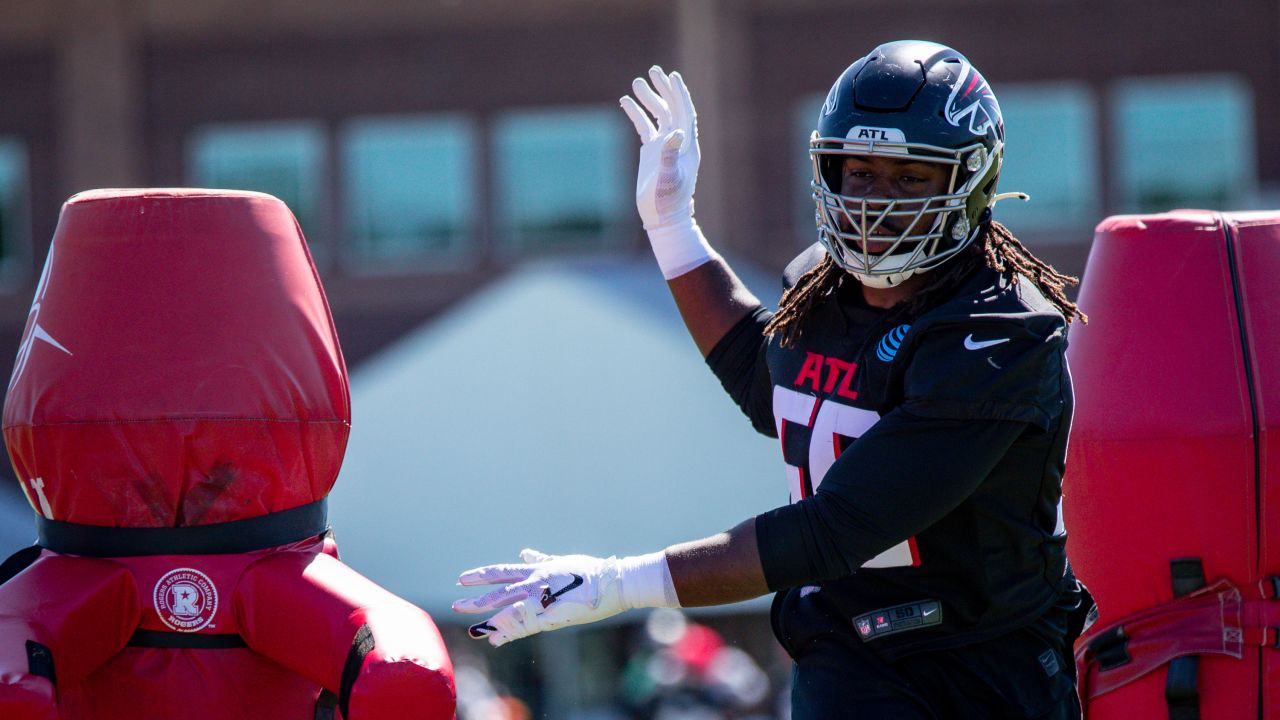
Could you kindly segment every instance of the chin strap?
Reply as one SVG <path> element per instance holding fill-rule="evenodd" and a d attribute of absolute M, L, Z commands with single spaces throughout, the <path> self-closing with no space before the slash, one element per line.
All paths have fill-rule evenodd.
<path fill-rule="evenodd" d="M 1013 191 L 1011 192 L 999 193 L 992 198 L 988 206 L 989 208 L 993 208 L 1000 201 L 1006 199 L 1019 199 L 1023 201 L 1030 201 L 1030 196 L 1026 193 L 1018 191 Z"/>

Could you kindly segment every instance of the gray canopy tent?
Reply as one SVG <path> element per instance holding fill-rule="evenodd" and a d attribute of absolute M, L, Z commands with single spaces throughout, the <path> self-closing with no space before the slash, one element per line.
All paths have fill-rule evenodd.
<path fill-rule="evenodd" d="M 686 332 L 659 273 L 649 262 L 599 260 L 587 263 L 554 262 L 527 266 L 474 296 L 443 317 L 411 333 L 352 373 L 353 428 L 345 463 L 331 498 L 331 516 L 344 560 L 380 584 L 447 620 L 449 603 L 467 593 L 455 584 L 459 571 L 482 564 L 513 561 L 524 546 L 551 553 L 636 554 L 720 531 L 786 501 L 787 487 L 776 441 L 756 434 L 704 364 Z M 746 275 L 751 285 L 763 286 L 758 277 Z"/>

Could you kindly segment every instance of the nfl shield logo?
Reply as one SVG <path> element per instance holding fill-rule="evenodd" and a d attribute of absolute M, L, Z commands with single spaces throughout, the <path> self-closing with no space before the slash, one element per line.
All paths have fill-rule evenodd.
<path fill-rule="evenodd" d="M 869 621 L 865 618 L 858 618 L 855 622 L 856 628 L 860 635 L 865 636 L 869 635 L 871 632 L 871 626 Z"/>

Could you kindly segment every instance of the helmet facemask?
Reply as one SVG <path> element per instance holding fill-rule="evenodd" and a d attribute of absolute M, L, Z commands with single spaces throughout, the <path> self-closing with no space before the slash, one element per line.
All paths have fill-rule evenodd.
<path fill-rule="evenodd" d="M 812 196 L 815 202 L 819 240 L 837 264 L 868 286 L 882 288 L 896 286 L 914 274 L 925 272 L 945 262 L 970 244 L 981 230 L 1000 168 L 1002 143 L 997 141 L 992 152 L 980 141 L 958 149 L 916 143 L 823 137 L 814 132 L 810 140 L 810 156 L 813 173 Z M 944 193 L 915 198 L 884 198 L 841 195 L 840 172 L 846 156 L 873 156 L 945 165 L 950 176 Z M 890 243 L 886 249 L 873 252 L 870 243 Z"/>

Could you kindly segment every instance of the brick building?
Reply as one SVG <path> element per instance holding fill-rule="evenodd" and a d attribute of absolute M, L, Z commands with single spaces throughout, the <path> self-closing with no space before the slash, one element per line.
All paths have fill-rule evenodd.
<path fill-rule="evenodd" d="M 652 62 L 683 70 L 698 104 L 705 162 L 698 195 L 700 220 L 717 246 L 775 268 L 813 238 L 804 143 L 822 93 L 843 66 L 881 40 L 904 37 L 933 38 L 964 50 L 991 82 L 1006 111 L 1009 157 L 1001 189 L 1029 191 L 1034 201 L 1025 207 L 1002 206 L 1001 215 L 1039 252 L 1073 272 L 1082 269 L 1092 225 L 1105 214 L 1179 206 L 1262 207 L 1276 200 L 1280 161 L 1280 63 L 1280 7 L 1266 0 L 1239 0 L 1228 11 L 1206 12 L 1200 0 L 921 0 L 917 2 L 802 0 L 539 0 L 535 2 L 382 0 L 355 4 L 333 0 L 3 0 L 0 32 L 0 282 L 0 348 L 15 348 L 60 204 L 72 192 L 95 187 L 189 185 L 250 187 L 276 193 L 296 210 L 313 245 L 351 364 L 528 257 L 556 253 L 641 252 L 645 243 L 631 204 L 635 140 L 615 101 Z"/>

